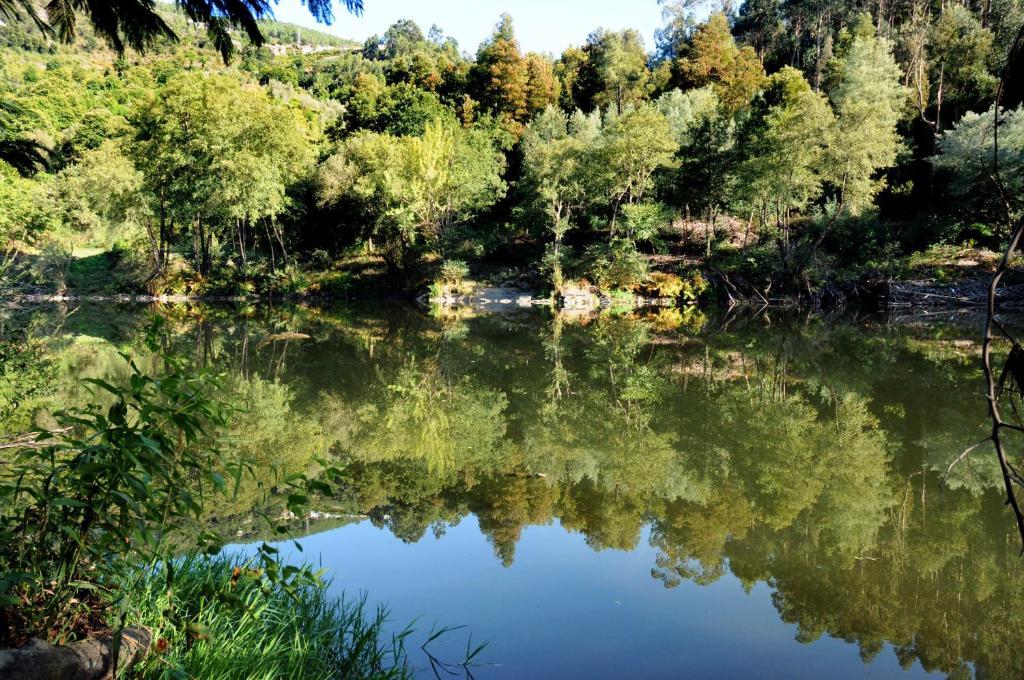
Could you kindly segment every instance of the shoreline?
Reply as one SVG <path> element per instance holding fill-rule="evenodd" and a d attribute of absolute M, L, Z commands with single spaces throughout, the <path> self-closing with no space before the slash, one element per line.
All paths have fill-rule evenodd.
<path fill-rule="evenodd" d="M 571 312 L 598 312 L 610 309 L 689 308 L 734 308 L 812 310 L 830 313 L 852 307 L 897 313 L 925 313 L 968 312 L 985 308 L 989 277 L 981 274 L 944 281 L 929 278 L 903 279 L 865 279 L 830 285 L 810 295 L 791 294 L 766 296 L 749 285 L 737 286 L 719 276 L 709 276 L 710 294 L 698 301 L 684 299 L 653 298 L 627 291 L 620 295 L 593 289 L 585 296 L 575 291 L 539 294 L 532 290 L 484 284 L 471 294 L 431 297 L 430 291 L 409 291 L 351 290 L 341 295 L 257 294 L 212 295 L 127 293 L 77 293 L 72 290 L 63 294 L 12 291 L 3 297 L 1 304 L 6 307 L 53 303 L 108 303 L 138 305 L 160 305 L 280 303 L 304 305 L 358 304 L 367 303 L 411 304 L 425 309 L 435 307 L 445 310 L 467 309 L 498 314 L 537 308 Z M 1024 283 L 1005 285 L 998 291 L 997 306 L 1005 310 L 1024 311 Z"/>

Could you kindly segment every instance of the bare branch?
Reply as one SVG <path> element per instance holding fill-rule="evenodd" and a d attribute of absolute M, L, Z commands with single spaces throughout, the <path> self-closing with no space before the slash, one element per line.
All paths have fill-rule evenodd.
<path fill-rule="evenodd" d="M 954 467 L 967 457 L 970 453 L 986 442 L 991 442 L 992 440 L 991 435 L 964 450 L 949 466 L 943 478 L 944 483 L 948 478 Z"/>
<path fill-rule="evenodd" d="M 991 439 L 999 462 L 1007 498 L 1006 503 L 1013 511 L 1024 555 L 1024 516 L 1014 487 L 1014 483 L 1024 486 L 1021 476 L 1009 461 L 1001 436 L 1004 428 L 1024 433 L 1024 428 L 1003 421 L 1000 411 L 1000 398 L 1002 394 L 1004 381 L 1017 382 L 1009 363 L 1020 361 L 1021 345 L 1014 341 L 1010 354 L 998 380 L 992 365 L 993 330 L 998 328 L 1005 336 L 1011 337 L 999 323 L 996 317 L 997 292 L 1001 281 L 1008 269 L 1010 261 L 1019 248 L 1024 231 L 1024 218 L 1019 218 L 1013 226 L 1007 246 L 999 265 L 990 280 L 988 291 L 982 355 L 982 360 L 987 390 L 986 396 L 991 424 Z M 996 94 L 993 133 L 993 166 L 992 177 L 1002 198 L 1006 197 L 999 173 L 998 140 L 999 106 L 1005 86 L 1006 78 L 1024 39 L 1024 25 L 1019 30 L 1010 51 Z M 1010 395 L 1011 407 L 1015 409 Z"/>

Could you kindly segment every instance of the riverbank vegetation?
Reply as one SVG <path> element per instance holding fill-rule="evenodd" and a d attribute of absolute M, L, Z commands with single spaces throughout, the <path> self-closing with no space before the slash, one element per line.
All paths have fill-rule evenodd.
<path fill-rule="evenodd" d="M 25 291 L 233 295 L 344 296 L 348 291 L 421 291 L 443 271 L 467 269 L 469 279 L 497 284 L 514 279 L 536 289 L 644 290 L 654 273 L 690 283 L 699 272 L 722 295 L 842 291 L 855 281 L 905 274 L 908 263 L 935 248 L 997 249 L 1020 198 L 1014 178 L 1024 163 L 1024 117 L 1018 111 L 1024 90 L 1012 78 L 1001 103 L 999 157 L 1009 194 L 1002 201 L 989 176 L 996 85 L 1024 13 L 1014 1 L 975 7 L 911 4 L 861 9 L 849 3 L 820 6 L 743 3 L 736 14 L 692 12 L 685 3 L 664 2 L 666 21 L 651 51 L 636 31 L 595 30 L 584 44 L 556 56 L 521 52 L 511 17 L 502 15 L 490 37 L 472 55 L 436 27 L 427 32 L 406 20 L 360 46 L 336 40 L 289 41 L 290 27 L 264 23 L 274 45 L 240 46 L 228 64 L 204 28 L 169 6 L 161 13 L 179 40 L 154 39 L 145 53 L 112 51 L 83 21 L 71 46 L 51 41 L 25 17 L 0 27 L 0 137 L 23 151 L 0 165 L 0 232 L 6 245 L 5 278 Z"/>
<path fill-rule="evenodd" d="M 191 678 L 217 677 L 254 678 L 300 677 L 307 678 L 403 679 L 414 677 L 403 645 L 410 631 L 398 635 L 386 632 L 387 611 L 368 612 L 365 598 L 352 601 L 339 600 L 329 593 L 327 582 L 304 584 L 292 593 L 276 588 L 268 588 L 252 577 L 252 566 L 244 559 L 192 557 L 173 562 L 174 591 L 168 591 L 166 568 L 147 575 L 142 583 L 134 584 L 129 596 L 140 614 L 138 620 L 153 627 L 159 653 L 144 661 L 139 673 L 140 677 L 163 677 L 169 667 Z M 168 621 L 165 613 L 171 607 L 188 614 L 202 633 L 198 641 L 192 632 Z M 236 600 L 226 601 L 210 593 L 230 593 Z"/>

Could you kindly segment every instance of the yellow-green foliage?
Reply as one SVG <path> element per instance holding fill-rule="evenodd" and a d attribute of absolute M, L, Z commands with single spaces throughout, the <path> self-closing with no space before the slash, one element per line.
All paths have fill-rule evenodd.
<path fill-rule="evenodd" d="M 654 314 L 646 319 L 651 322 L 653 330 L 660 332 L 665 332 L 677 329 L 682 325 L 683 321 L 682 311 L 677 307 L 668 307 L 660 309 Z"/>
<path fill-rule="evenodd" d="M 706 279 L 702 276 L 700 272 L 694 272 L 685 279 L 682 294 L 687 301 L 695 301 L 708 289 L 709 285 Z"/>
<path fill-rule="evenodd" d="M 681 329 L 697 332 L 707 323 L 707 317 L 697 306 L 685 306 L 683 307 L 664 307 L 643 317 L 644 321 L 650 323 L 653 331 L 664 333 Z"/>
<path fill-rule="evenodd" d="M 508 398 L 501 392 L 474 384 L 471 380 L 449 382 L 436 367 L 409 362 L 381 395 L 382 402 L 359 408 L 351 425 L 350 452 L 364 460 L 377 461 L 416 459 L 424 460 L 430 469 L 440 472 L 490 460 L 500 460 L 507 446 L 505 411 L 508 405 Z"/>
<path fill-rule="evenodd" d="M 663 298 L 677 299 L 681 297 L 688 302 L 696 301 L 707 289 L 709 284 L 700 273 L 695 271 L 683 277 L 676 274 L 664 272 L 652 272 L 645 287 L 649 291 Z"/>
<path fill-rule="evenodd" d="M 678 275 L 664 272 L 653 272 L 649 278 L 648 287 L 657 293 L 660 297 L 675 298 L 679 297 L 683 290 L 684 286 L 684 282 Z"/>

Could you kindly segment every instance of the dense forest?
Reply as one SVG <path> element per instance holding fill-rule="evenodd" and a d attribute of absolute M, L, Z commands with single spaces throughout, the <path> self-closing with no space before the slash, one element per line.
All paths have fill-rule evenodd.
<path fill-rule="evenodd" d="M 665 21 L 652 47 L 635 31 L 598 30 L 559 56 L 521 52 L 510 15 L 501 15 L 491 36 L 471 55 L 440 29 L 401 21 L 360 45 L 297 27 L 263 21 L 267 45 L 246 45 L 243 31 L 230 32 L 234 54 L 225 62 L 223 44 L 170 4 L 160 11 L 178 39 L 160 38 L 144 51 L 112 49 L 103 35 L 81 22 L 70 46 L 45 36 L 26 15 L 0 26 L 0 150 L 0 227 L 6 284 L 39 291 L 339 295 L 358 287 L 415 291 L 434 281 L 434 291 L 462 290 L 472 280 L 519 280 L 553 292 L 578 287 L 696 297 L 710 278 L 735 292 L 820 294 L 875 277 L 903 276 L 927 265 L 984 263 L 1019 207 L 1024 150 L 1021 90 L 1012 71 L 999 108 L 998 157 L 1006 194 L 1001 196 L 991 178 L 997 88 L 1024 16 L 1019 0 L 966 3 L 748 0 L 735 10 L 662 0 Z"/>

